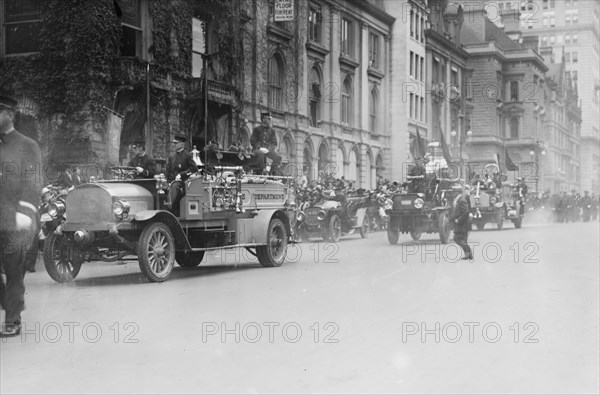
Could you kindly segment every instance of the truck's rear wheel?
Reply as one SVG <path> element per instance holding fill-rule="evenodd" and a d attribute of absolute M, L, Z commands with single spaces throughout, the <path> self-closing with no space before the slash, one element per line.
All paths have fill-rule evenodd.
<path fill-rule="evenodd" d="M 270 221 L 267 234 L 267 244 L 256 248 L 256 254 L 260 264 L 265 267 L 280 267 L 285 260 L 287 253 L 287 245 L 288 237 L 286 228 L 284 224 L 281 220 L 275 218 Z"/>
<path fill-rule="evenodd" d="M 448 216 L 448 211 L 439 214 L 438 223 L 439 236 L 441 244 L 447 244 L 451 234 L 452 230 L 452 225 L 450 220 Z"/>
<path fill-rule="evenodd" d="M 177 251 L 175 254 L 175 258 L 178 264 L 183 267 L 187 268 L 191 268 L 196 267 L 201 263 L 205 253 L 202 251 L 197 252 L 191 251 Z"/>
<path fill-rule="evenodd" d="M 387 236 L 388 240 L 391 245 L 395 245 L 397 244 L 399 240 L 399 236 L 400 232 L 398 230 L 392 229 L 388 226 L 387 232 Z"/>
<path fill-rule="evenodd" d="M 44 245 L 43 254 L 45 268 L 52 279 L 60 283 L 69 282 L 75 279 L 79 272 L 84 259 L 81 249 L 76 245 L 68 240 L 65 235 L 58 235 L 52 232 L 47 235 Z"/>
<path fill-rule="evenodd" d="M 175 245 L 172 233 L 166 224 L 159 222 L 155 222 L 148 225 L 142 232 L 138 242 L 138 260 L 141 271 L 147 278 L 150 282 L 161 282 L 167 280 L 174 267 L 175 259 Z"/>
<path fill-rule="evenodd" d="M 368 235 L 369 230 L 370 226 L 370 219 L 368 215 L 368 214 L 365 213 L 362 225 L 359 230 L 361 238 L 366 238 Z"/>

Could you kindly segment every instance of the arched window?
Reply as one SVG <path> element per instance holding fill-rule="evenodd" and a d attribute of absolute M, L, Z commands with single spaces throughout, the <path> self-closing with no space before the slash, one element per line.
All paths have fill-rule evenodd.
<path fill-rule="evenodd" d="M 307 178 L 308 181 L 311 181 L 313 179 L 312 174 L 312 160 L 313 162 L 312 149 L 310 145 L 311 144 L 305 143 L 303 151 L 303 173 Z"/>
<path fill-rule="evenodd" d="M 329 162 L 329 154 L 327 145 L 326 145 L 323 141 L 319 147 L 318 156 L 318 169 L 319 173 L 324 175 L 324 174 L 330 170 L 328 166 Z"/>
<path fill-rule="evenodd" d="M 284 175 L 289 176 L 295 176 L 294 170 L 291 165 L 293 161 L 292 162 L 293 154 L 293 144 L 289 136 L 285 136 L 282 141 L 280 145 L 279 152 L 282 158 L 282 167 Z"/>
<path fill-rule="evenodd" d="M 512 117 L 510 120 L 510 138 L 518 138 L 519 136 L 519 119 L 516 117 Z"/>
<path fill-rule="evenodd" d="M 283 60 L 279 54 L 274 54 L 269 61 L 268 68 L 269 98 L 269 106 L 273 109 L 282 109 L 283 105 Z"/>
<path fill-rule="evenodd" d="M 336 154 L 336 174 L 334 175 L 336 178 L 340 178 L 345 175 L 344 168 L 345 154 L 343 149 L 341 145 L 337 147 Z"/>
<path fill-rule="evenodd" d="M 356 150 L 352 149 L 354 150 L 350 151 L 349 158 L 348 179 L 350 181 L 355 182 L 355 186 L 358 186 L 358 158 Z"/>
<path fill-rule="evenodd" d="M 311 69 L 309 84 L 309 100 L 310 122 L 310 126 L 314 127 L 318 127 L 318 122 L 321 118 L 321 110 L 320 106 L 321 100 L 321 80 L 319 71 L 316 66 Z"/>
<path fill-rule="evenodd" d="M 376 88 L 372 88 L 370 96 L 370 104 L 369 102 L 370 110 L 370 132 L 377 132 L 379 127 L 378 122 L 378 115 L 379 101 L 378 92 Z"/>
<path fill-rule="evenodd" d="M 341 96 L 341 122 L 346 124 L 353 125 L 352 97 L 352 81 L 350 77 L 346 77 L 342 85 Z"/>
<path fill-rule="evenodd" d="M 366 188 L 368 189 L 372 189 L 375 178 L 374 173 L 374 166 L 372 169 L 372 156 L 370 152 L 368 152 L 366 156 Z"/>

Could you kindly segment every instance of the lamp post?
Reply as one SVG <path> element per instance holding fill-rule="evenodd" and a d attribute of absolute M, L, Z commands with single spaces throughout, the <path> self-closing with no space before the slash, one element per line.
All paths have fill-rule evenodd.
<path fill-rule="evenodd" d="M 535 140 L 531 150 L 530 151 L 530 156 L 534 157 L 535 165 L 535 191 L 536 195 L 538 194 L 539 180 L 541 172 L 540 171 L 540 153 L 543 157 L 546 153 L 543 141 Z"/>

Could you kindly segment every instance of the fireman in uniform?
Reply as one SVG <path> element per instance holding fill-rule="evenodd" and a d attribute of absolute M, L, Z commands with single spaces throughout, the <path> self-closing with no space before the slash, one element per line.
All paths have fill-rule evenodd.
<path fill-rule="evenodd" d="M 0 337 L 18 336 L 21 330 L 21 313 L 24 309 L 25 289 L 24 279 L 25 271 L 25 255 L 36 238 L 38 229 L 38 215 L 37 208 L 40 202 L 41 180 L 41 153 L 38 143 L 15 130 L 14 123 L 17 101 L 12 97 L 0 95 L 0 176 L 2 180 L 2 187 L 0 191 L 0 263 L 6 276 L 6 284 L 0 275 L 0 304 L 6 313 L 5 320 L 0 332 Z"/>
<path fill-rule="evenodd" d="M 145 151 L 145 142 L 137 142 L 131 145 L 131 150 L 134 156 L 130 161 L 128 165 L 136 168 L 136 178 L 153 178 L 155 174 L 156 170 L 156 165 L 154 159 L 149 155 Z"/>
<path fill-rule="evenodd" d="M 425 163 L 425 159 L 420 157 L 416 158 L 414 166 L 409 170 L 407 177 L 409 181 L 408 188 L 408 193 L 425 193 L 425 180 L 426 172 Z"/>
<path fill-rule="evenodd" d="M 272 164 L 271 173 L 275 175 L 279 175 L 279 167 L 282 157 L 274 151 L 278 147 L 277 138 L 274 130 L 272 127 L 272 117 L 270 112 L 263 112 L 261 115 L 261 125 L 254 127 L 250 140 L 254 153 L 253 167 L 262 172 L 266 166 L 266 158 L 270 158 L 273 162 Z"/>
<path fill-rule="evenodd" d="M 471 188 L 468 184 L 464 184 L 461 195 L 457 196 L 454 202 L 454 206 L 450 218 L 450 220 L 454 222 L 454 240 L 463 250 L 465 255 L 462 259 L 474 260 L 474 258 L 471 250 L 468 244 L 468 235 L 471 229 L 471 221 L 472 215 L 471 211 L 470 194 Z"/>
<path fill-rule="evenodd" d="M 180 216 L 180 200 L 185 195 L 184 186 L 184 181 L 192 174 L 197 172 L 198 168 L 190 152 L 185 149 L 185 146 L 187 139 L 179 136 L 175 136 L 172 142 L 175 144 L 175 151 L 168 159 L 166 170 L 167 170 L 167 180 L 171 182 L 169 192 L 169 199 L 171 203 L 171 212 L 176 216 Z"/>

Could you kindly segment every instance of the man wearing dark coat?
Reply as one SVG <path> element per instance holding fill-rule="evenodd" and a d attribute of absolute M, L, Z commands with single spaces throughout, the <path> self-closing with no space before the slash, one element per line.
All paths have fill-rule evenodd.
<path fill-rule="evenodd" d="M 280 155 L 275 152 L 278 146 L 277 139 L 274 129 L 272 127 L 272 117 L 270 112 L 263 112 L 261 115 L 261 125 L 254 128 L 250 139 L 250 142 L 254 151 L 254 158 L 253 162 L 255 167 L 261 171 L 265 169 L 266 163 L 266 158 L 270 158 L 273 162 L 272 164 L 271 173 L 277 175 L 279 174 L 279 168 L 282 158 Z"/>
<path fill-rule="evenodd" d="M 425 182 L 426 170 L 423 158 L 416 158 L 414 166 L 408 171 L 407 178 L 409 183 L 408 188 L 408 193 L 425 193 Z"/>
<path fill-rule="evenodd" d="M 454 241 L 463 249 L 465 256 L 461 259 L 465 259 L 473 260 L 474 258 L 471 250 L 468 244 L 468 235 L 471 229 L 471 210 L 470 195 L 471 187 L 466 183 L 463 187 L 462 194 L 457 197 L 454 202 L 454 205 L 450 219 L 454 224 Z"/>
<path fill-rule="evenodd" d="M 145 142 L 137 142 L 131 145 L 131 150 L 134 155 L 134 157 L 129 161 L 128 166 L 135 167 L 136 169 L 136 178 L 153 178 L 156 172 L 156 165 L 154 159 L 149 155 L 145 151 Z"/>
<path fill-rule="evenodd" d="M 6 284 L 0 275 L 0 304 L 6 312 L 4 324 L 0 331 L 0 337 L 18 336 L 21 330 L 21 314 L 25 306 L 25 286 L 24 282 L 26 253 L 36 239 L 39 221 L 37 208 L 39 204 L 42 176 L 40 148 L 36 142 L 15 130 L 14 123 L 17 101 L 12 97 L 0 95 L 0 176 L 2 183 L 0 190 L 0 263 L 6 276 Z"/>
<path fill-rule="evenodd" d="M 169 198 L 171 202 L 171 212 L 176 216 L 180 216 L 180 200 L 185 195 L 184 186 L 184 181 L 192 174 L 197 172 L 198 168 L 190 152 L 185 149 L 185 146 L 187 139 L 183 137 L 175 136 L 172 142 L 175 144 L 175 152 L 168 158 L 167 167 L 167 180 L 171 183 L 169 193 Z"/>

